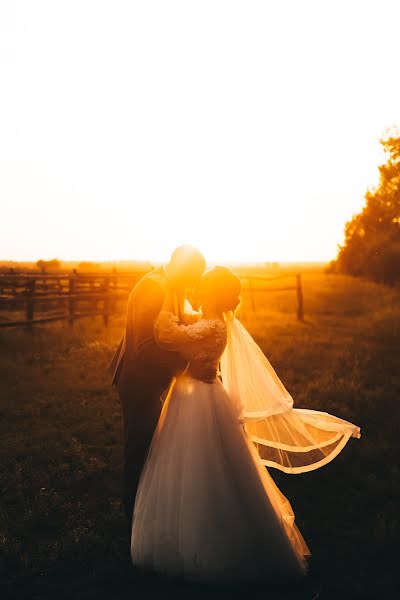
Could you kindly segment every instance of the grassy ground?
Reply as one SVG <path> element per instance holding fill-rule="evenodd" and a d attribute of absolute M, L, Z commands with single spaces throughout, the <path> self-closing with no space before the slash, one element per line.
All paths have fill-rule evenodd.
<path fill-rule="evenodd" d="M 99 321 L 77 323 L 72 331 L 65 325 L 43 326 L 30 335 L 20 330 L 0 332 L 0 590 L 5 598 L 57 599 L 174 598 L 223 597 L 226 592 L 170 583 L 138 574 L 129 563 L 129 536 L 120 501 L 122 447 L 121 412 L 117 395 L 104 371 L 124 327 L 124 315 L 114 318 L 106 331 Z M 329 411 L 361 426 L 363 438 L 351 441 L 337 459 L 321 470 L 299 476 L 270 471 L 294 507 L 297 522 L 313 553 L 310 573 L 301 589 L 261 590 L 264 598 L 392 598 L 398 582 L 396 544 L 400 532 L 398 512 L 400 485 L 399 471 L 400 321 L 400 291 L 348 278 L 309 271 L 304 275 L 305 323 L 295 321 L 295 296 L 290 292 L 257 295 L 257 315 L 252 314 L 249 302 L 244 301 L 240 316 L 265 351 L 299 406 Z M 226 593 L 231 598 L 243 596 L 243 589 Z"/>

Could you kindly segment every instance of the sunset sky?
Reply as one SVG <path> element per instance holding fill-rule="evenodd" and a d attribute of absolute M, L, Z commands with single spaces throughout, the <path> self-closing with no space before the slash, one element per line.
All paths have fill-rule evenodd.
<path fill-rule="evenodd" d="M 387 127 L 400 122 L 399 32 L 400 2 L 384 0 L 202 1 L 1 0 L 0 5 L 0 259 L 31 260 L 54 258 L 79 260 L 164 259 L 178 243 L 198 244 L 209 261 L 331 260 L 343 238 L 344 222 L 361 209 L 366 188 L 377 183 L 379 165 L 384 159 L 378 142 Z"/>

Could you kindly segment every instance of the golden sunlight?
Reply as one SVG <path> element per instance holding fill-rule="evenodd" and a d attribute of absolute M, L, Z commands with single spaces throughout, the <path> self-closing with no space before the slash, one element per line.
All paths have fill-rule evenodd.
<path fill-rule="evenodd" d="M 5 84 L 1 100 L 0 189 L 3 221 L 13 225 L 4 229 L 0 241 L 0 258 L 18 260 L 59 259 L 74 260 L 164 259 L 178 243 L 189 242 L 200 247 L 209 261 L 325 261 L 333 258 L 343 238 L 343 224 L 361 207 L 366 188 L 375 184 L 382 159 L 379 138 L 398 117 L 400 83 L 396 76 L 398 6 L 360 2 L 308 3 L 253 3 L 204 2 L 199 6 L 184 2 L 158 3 L 156 13 L 150 5 L 124 2 L 117 6 L 86 1 L 77 11 L 46 0 L 38 6 L 28 3 L 7 3 L 2 6 L 0 68 Z M 385 94 L 380 87 L 374 81 L 384 81 Z"/>

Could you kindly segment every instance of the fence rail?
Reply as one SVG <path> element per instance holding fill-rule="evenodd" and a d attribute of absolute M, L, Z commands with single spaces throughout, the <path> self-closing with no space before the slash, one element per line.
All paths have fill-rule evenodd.
<path fill-rule="evenodd" d="M 304 320 L 304 305 L 301 273 L 290 273 L 272 277 L 258 276 L 242 276 L 240 279 L 248 281 L 247 290 L 250 296 L 253 311 L 256 311 L 255 300 L 255 294 L 262 292 L 271 292 L 296 290 L 297 304 L 297 318 L 300 322 Z M 261 287 L 258 285 L 254 286 L 252 282 L 261 282 L 274 281 L 282 279 L 292 278 L 295 277 L 296 281 L 295 285 L 279 287 Z"/>
<path fill-rule="evenodd" d="M 26 327 L 29 331 L 36 324 L 65 320 L 72 326 L 76 320 L 85 317 L 102 316 L 104 326 L 108 325 L 110 315 L 122 312 L 118 302 L 126 301 L 132 287 L 146 272 L 94 274 L 90 273 L 81 274 L 74 271 L 70 273 L 58 274 L 40 274 L 32 272 L 22 273 L 0 273 L 0 328 L 13 327 Z M 243 289 L 243 296 L 249 296 L 252 310 L 256 310 L 256 295 L 267 292 L 296 290 L 297 302 L 297 319 L 303 322 L 304 312 L 301 273 L 291 273 L 270 277 L 242 275 Z M 296 285 L 285 285 L 276 287 L 264 286 L 260 284 L 295 277 Z M 18 319 L 14 314 L 19 312 Z"/>
<path fill-rule="evenodd" d="M 145 272 L 132 272 L 127 274 L 113 273 L 79 273 L 75 270 L 69 273 L 57 274 L 46 274 L 30 272 L 6 273 L 0 274 L 0 328 L 11 327 L 25 327 L 32 330 L 32 325 L 54 321 L 67 320 L 71 326 L 78 318 L 102 316 L 104 325 L 108 326 L 109 316 L 116 311 L 118 301 L 126 299 L 133 285 L 143 276 Z"/>

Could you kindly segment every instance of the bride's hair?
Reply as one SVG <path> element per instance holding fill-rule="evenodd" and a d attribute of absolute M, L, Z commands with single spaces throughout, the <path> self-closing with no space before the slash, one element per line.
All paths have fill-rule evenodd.
<path fill-rule="evenodd" d="M 222 266 L 216 266 L 205 273 L 201 280 L 201 288 L 214 295 L 217 309 L 222 312 L 234 311 L 238 306 L 240 301 L 241 283 L 240 278 L 229 268 Z"/>

